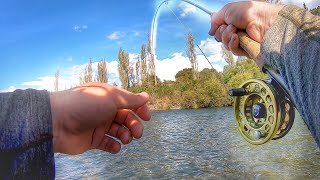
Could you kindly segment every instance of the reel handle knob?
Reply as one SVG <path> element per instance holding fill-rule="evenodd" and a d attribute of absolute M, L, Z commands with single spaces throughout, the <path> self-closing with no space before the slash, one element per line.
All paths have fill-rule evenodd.
<path fill-rule="evenodd" d="M 232 96 L 244 96 L 248 94 L 248 92 L 243 88 L 237 88 L 229 90 L 229 95 Z"/>

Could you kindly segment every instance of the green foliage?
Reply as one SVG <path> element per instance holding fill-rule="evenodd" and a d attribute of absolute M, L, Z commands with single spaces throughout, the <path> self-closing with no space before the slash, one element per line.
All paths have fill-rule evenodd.
<path fill-rule="evenodd" d="M 231 98 L 227 95 L 228 87 L 223 83 L 223 79 L 222 75 L 215 70 L 205 69 L 199 73 L 199 80 L 193 80 L 193 74 L 191 68 L 187 68 L 180 71 L 176 74 L 176 81 L 166 81 L 159 84 L 157 86 L 153 85 L 148 85 L 136 87 L 131 88 L 130 90 L 135 93 L 144 91 L 148 92 L 151 96 L 151 105 L 156 108 L 164 109 L 177 108 L 185 108 L 183 109 L 197 108 L 218 107 L 227 106 L 231 104 Z"/>
<path fill-rule="evenodd" d="M 225 67 L 223 74 L 222 73 L 224 83 L 225 83 L 230 87 L 238 87 L 245 81 L 251 78 L 259 78 L 264 79 L 268 78 L 268 76 L 260 71 L 260 70 L 254 61 L 250 59 L 242 61 L 241 62 L 234 66 L 231 66 Z"/>
<path fill-rule="evenodd" d="M 320 6 L 318 6 L 318 7 L 310 10 L 310 11 L 312 14 L 320 16 Z"/>
<path fill-rule="evenodd" d="M 184 69 L 178 72 L 175 77 L 177 81 L 166 81 L 156 84 L 145 83 L 140 86 L 130 88 L 129 90 L 136 93 L 145 91 L 151 95 L 151 107 L 155 109 L 185 108 L 183 109 L 198 108 L 217 107 L 230 106 L 232 103 L 232 99 L 228 94 L 228 90 L 231 88 L 238 87 L 245 81 L 251 78 L 260 78 L 265 79 L 269 77 L 262 73 L 253 60 L 244 60 L 234 65 L 229 65 L 225 67 L 224 72 L 220 73 L 213 69 L 203 69 L 199 74 L 199 80 L 193 80 L 193 75 L 191 67 Z M 155 77 L 149 77 L 152 79 Z M 159 78 L 157 82 L 160 82 Z"/>
<path fill-rule="evenodd" d="M 191 68 L 187 68 L 185 69 L 184 69 L 178 72 L 175 76 L 176 81 L 179 82 L 183 83 L 192 81 L 193 77 L 193 73 Z"/>
<path fill-rule="evenodd" d="M 233 76 L 230 80 L 227 85 L 232 88 L 237 88 L 247 80 L 253 78 L 253 74 L 249 72 L 243 72 L 245 73 L 240 73 Z"/>

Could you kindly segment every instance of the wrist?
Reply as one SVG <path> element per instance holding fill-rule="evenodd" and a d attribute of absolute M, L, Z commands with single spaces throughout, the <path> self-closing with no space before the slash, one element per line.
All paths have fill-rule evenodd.
<path fill-rule="evenodd" d="M 50 102 L 51 108 L 52 124 L 53 146 L 54 153 L 55 152 L 59 152 L 58 148 L 59 140 L 60 128 L 61 126 L 59 120 L 59 111 L 58 106 L 59 108 L 58 97 L 58 92 L 52 92 L 54 93 L 50 93 Z"/>

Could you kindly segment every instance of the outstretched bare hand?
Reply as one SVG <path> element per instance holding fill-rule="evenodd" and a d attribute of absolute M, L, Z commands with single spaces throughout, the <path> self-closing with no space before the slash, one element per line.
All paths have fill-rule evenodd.
<path fill-rule="evenodd" d="M 134 94 L 125 90 L 110 85 L 99 83 L 92 83 L 64 91 L 50 94 L 53 129 L 53 139 L 54 151 L 72 155 L 79 154 L 92 149 L 98 149 L 112 153 L 117 153 L 121 150 L 121 145 L 116 139 L 125 144 L 131 143 L 133 137 L 138 139 L 142 136 L 143 130 L 143 125 L 137 116 L 146 121 L 150 120 L 150 113 L 146 104 L 150 98 L 147 93 Z"/>

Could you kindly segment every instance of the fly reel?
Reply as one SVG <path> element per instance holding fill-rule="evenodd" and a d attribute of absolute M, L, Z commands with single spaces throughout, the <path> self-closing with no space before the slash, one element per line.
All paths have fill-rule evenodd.
<path fill-rule="evenodd" d="M 235 96 L 235 105 L 234 103 L 236 123 L 241 134 L 249 143 L 257 145 L 263 144 L 271 140 L 279 139 L 285 136 L 290 130 L 293 124 L 295 115 L 294 105 L 291 100 L 290 96 L 284 88 L 273 78 L 267 80 L 253 79 L 248 80 L 238 89 L 232 89 L 228 92 L 230 96 Z"/>

